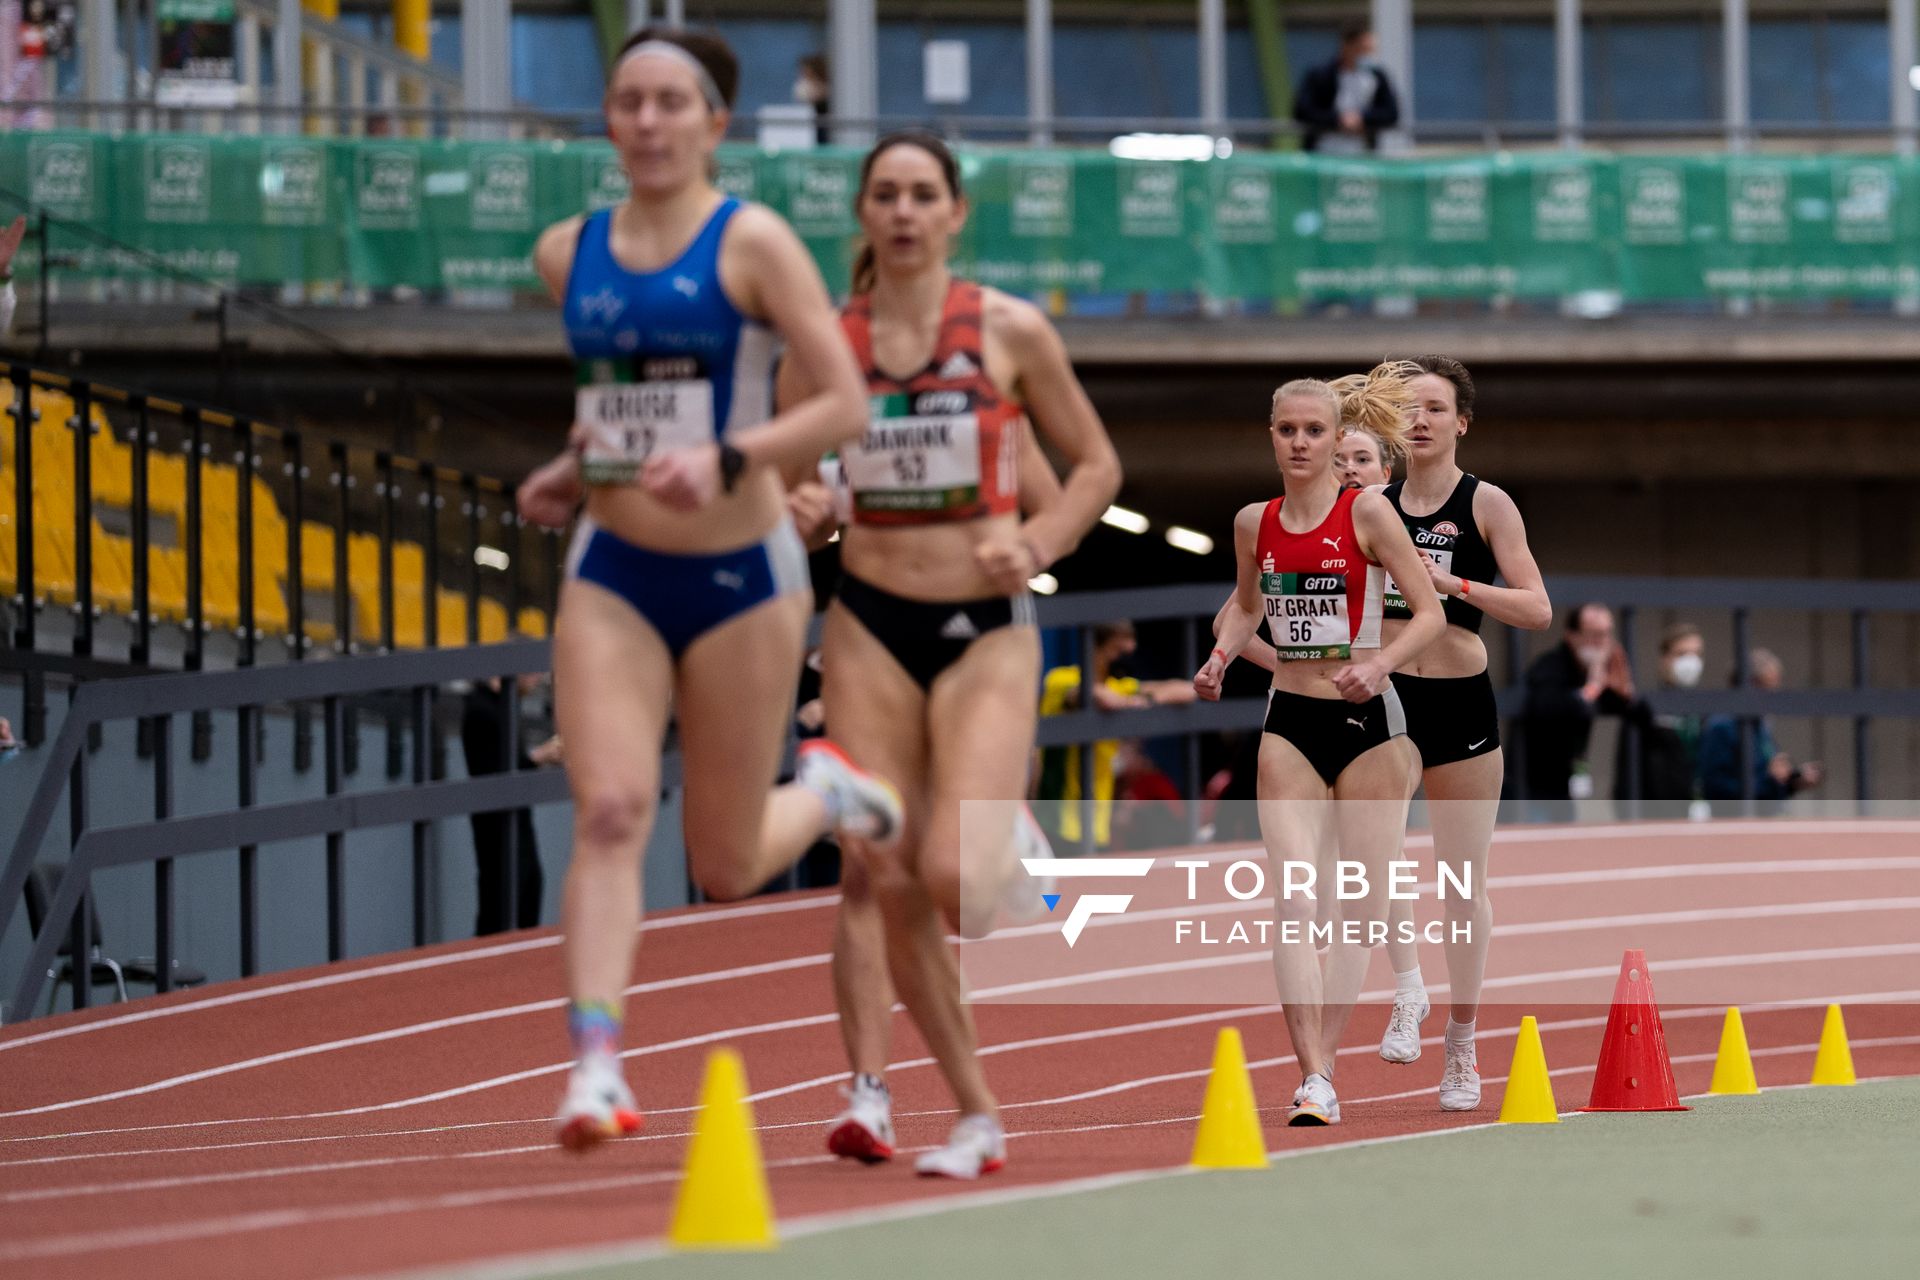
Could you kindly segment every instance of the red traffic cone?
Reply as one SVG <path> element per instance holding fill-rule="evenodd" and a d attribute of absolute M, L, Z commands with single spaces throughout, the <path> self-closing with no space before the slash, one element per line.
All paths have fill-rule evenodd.
<path fill-rule="evenodd" d="M 1625 952 L 1597 1066 L 1593 1088 L 1586 1111 L 1682 1111 L 1690 1109 L 1680 1104 L 1672 1072 L 1665 1036 L 1643 950 L 1631 949 Z"/>

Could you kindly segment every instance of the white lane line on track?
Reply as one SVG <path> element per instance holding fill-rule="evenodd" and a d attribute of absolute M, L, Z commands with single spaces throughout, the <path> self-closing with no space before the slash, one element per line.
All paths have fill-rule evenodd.
<path fill-rule="evenodd" d="M 1271 950 L 1256 950 L 1199 961 L 1169 962 L 1096 971 L 1067 978 L 1049 978 L 980 989 L 971 993 L 975 1003 L 997 996 L 1029 994 L 1134 978 L 1258 963 L 1271 964 Z M 1920 953 L 1920 942 L 1875 945 L 1662 960 L 1659 967 L 1662 972 L 1839 959 L 1879 958 Z M 1620 966 L 1614 964 L 1484 979 L 1483 989 L 1498 989 L 1544 983 L 1584 980 L 1616 974 Z M 1429 991 L 1445 989 L 1444 984 L 1436 984 Z"/>
<path fill-rule="evenodd" d="M 0 1118 L 26 1117 L 141 1096 L 241 1071 L 343 1048 L 389 1041 L 431 1029 L 481 1020 L 487 1014 L 471 1014 L 263 1056 L 98 1095 L 0 1113 Z M 1270 951 L 1253 951 L 1235 955 L 1123 968 L 981 989 L 972 994 L 976 1001 L 1002 995 L 1027 994 L 1136 977 L 1270 962 Z M 188 1122 L 185 1128 L 248 1122 L 257 1119 L 281 1120 L 334 1118 L 424 1105 L 566 1071 L 571 1062 L 560 1062 L 393 1101 L 282 1117 Z M 1819 949 L 1665 960 L 1661 971 L 1692 970 L 1811 961 L 1884 957 L 1920 953 L 1920 944 L 1888 944 L 1876 946 Z M 835 1022 L 836 1014 L 823 1014 L 707 1033 L 623 1052 L 622 1058 L 644 1057 L 729 1039 Z M 1487 978 L 1482 988 L 1494 990 L 1540 983 L 1574 981 L 1607 976 L 1617 971 L 1616 965 Z M 649 986 L 689 985 L 718 978 L 710 974 L 666 980 Z M 824 958 L 806 957 L 775 964 L 792 968 Z M 747 966 L 748 971 L 763 971 L 767 966 Z"/>
<path fill-rule="evenodd" d="M 547 1116 L 520 1119 L 434 1126 L 358 1134 L 321 1135 L 116 1152 L 84 1153 L 0 1162 L 0 1167 L 56 1164 L 87 1160 L 179 1155 L 267 1146 L 443 1134 L 477 1128 L 552 1123 Z M 984 1057 L 1029 1050 L 1280 1014 L 1280 1004 L 1214 1011 L 986 1045 L 979 1052 Z M 1000 1104 L 1003 1111 L 1081 1101 L 1171 1082 L 1206 1077 L 1207 1068 L 1140 1078 L 1074 1094 Z M 1743 1006 L 1746 1015 L 1821 1008 L 1829 1002 L 1853 1005 L 1920 1000 L 1920 990 L 1844 994 L 1816 1000 L 1773 1002 Z M 845 1071 L 751 1093 L 748 1100 L 754 1102 L 845 1082 Z M 1662 1011 L 1665 1022 L 1723 1017 L 1723 1009 L 1715 1007 L 1680 1007 Z M 1605 1026 L 1606 1017 L 1553 1020 L 1539 1025 L 1543 1033 Z M 1518 1025 L 1484 1028 L 1479 1033 L 1480 1043 L 1509 1038 L 1518 1033 Z M 930 1057 L 888 1063 L 888 1074 L 936 1065 Z M 1250 1070 L 1282 1066 L 1296 1061 L 1291 1055 L 1250 1062 Z M 821 1124 L 817 1118 L 804 1121 L 759 1125 L 763 1131 Z M 649 1121 L 663 1116 L 692 1113 L 694 1106 L 650 1110 Z M 637 1138 L 638 1142 L 687 1136 L 681 1130 L 667 1133 L 649 1131 Z M 1339 1056 L 1364 1055 L 1376 1052 L 1373 1044 L 1339 1048 Z M 45 1140 L 144 1130 L 107 1130 L 69 1135 L 49 1135 Z M 952 1114 L 951 1109 L 896 1113 L 901 1117 Z M 1438 1047 L 1443 1037 L 1435 1034 L 1421 1039 L 1424 1047 Z"/>
<path fill-rule="evenodd" d="M 93 1096 L 0 1113 L 0 1119 L 29 1116 L 144 1095 L 234 1073 L 321 1054 L 414 1036 L 488 1021 L 559 1009 L 567 1003 L 563 996 L 427 1021 L 254 1057 Z M 634 995 L 677 989 L 824 965 L 831 957 L 819 954 L 653 981 L 627 988 L 623 994 Z"/>
<path fill-rule="evenodd" d="M 1492 842 L 1497 845 L 1534 845 L 1685 836 L 1694 839 L 1736 838 L 1759 835 L 1794 836 L 1849 834 L 1874 835 L 1920 835 L 1920 819 L 1771 819 L 1745 820 L 1628 823 L 1583 827 L 1579 826 L 1549 827 L 1504 826 L 1493 831 Z M 1208 846 L 1185 849 L 1155 859 L 1155 867 L 1172 867 L 1175 860 L 1214 862 L 1242 858 L 1262 860 L 1267 856 L 1263 844 L 1247 844 L 1234 847 Z M 1432 849 L 1431 831 L 1417 830 L 1407 833 L 1402 846 L 1406 849 Z"/>
<path fill-rule="evenodd" d="M 0 1113 L 0 1119 L 25 1117 L 142 1096 L 210 1079 L 307 1057 L 490 1021 L 551 1011 L 564 1007 L 565 998 L 558 997 L 416 1023 L 240 1060 L 118 1090 Z M 975 1001 L 1068 988 L 1089 983 L 1270 962 L 1270 951 L 1260 950 L 984 988 L 972 992 Z M 625 994 L 640 995 L 826 965 L 831 957 L 825 953 L 635 984 Z M 565 1070 L 570 1064 L 562 1063 L 511 1074 L 457 1089 L 356 1109 L 312 1114 L 332 1116 L 426 1104 L 486 1088 L 498 1087 Z M 1702 870 L 1747 866 L 1764 870 L 1833 871 L 1837 864 L 1864 861 L 1827 859 L 1788 863 L 1698 864 Z M 1165 908 L 1112 918 L 1110 925 L 1258 906 L 1250 902 L 1202 909 Z M 1684 913 L 1686 921 L 1748 918 L 1741 913 L 1755 910 L 1794 915 L 1810 911 L 1813 904 L 1798 903 L 1765 908 L 1735 908 L 1723 915 Z M 1561 872 L 1539 877 L 1516 877 L 1539 883 L 1582 883 L 1589 872 Z M 1617 875 L 1645 872 L 1649 879 L 1690 872 L 1686 865 L 1625 869 Z M 1666 923 L 1667 919 L 1658 914 L 1611 917 L 1611 925 Z M 1869 900 L 1853 900 L 1835 907 L 1842 911 L 1876 909 Z M 1044 924 L 1006 931 L 1011 935 L 1053 931 L 1054 925 Z M 1567 978 L 1596 976 L 1584 971 L 1568 971 Z M 1488 886 L 1499 887 L 1506 878 L 1492 877 Z M 1563 926 L 1569 929 L 1588 927 L 1576 920 Z M 1920 858 L 1915 858 L 1902 860 L 1920 869 Z M 1518 928 L 1549 928 L 1552 923 Z"/>
<path fill-rule="evenodd" d="M 1495 925 L 1494 941 L 1510 936 L 1580 931 L 1627 926 L 1654 926 L 1722 920 L 1897 910 L 1920 909 L 1920 896 L 1813 901 L 1656 913 L 1646 913 Z M 1246 916 L 1273 908 L 1275 900 L 1269 896 L 1240 901 L 1196 902 L 1094 918 L 1086 927 L 1096 929 L 1223 915 Z M 1038 936 L 1060 932 L 1057 923 L 1046 922 L 997 930 L 991 937 L 968 945 L 991 945 L 1004 938 Z M 1487 888 L 1516 887 L 1501 877 L 1491 877 Z M 1437 884 L 1429 882 L 1416 887 L 1421 894 L 1437 892 Z M 1911 860 L 1920 869 L 1919 858 Z"/>
<path fill-rule="evenodd" d="M 513 1186 L 305 1210 L 269 1210 L 218 1218 L 23 1241 L 0 1246 L 0 1262 L 145 1247 L 203 1238 L 394 1214 L 471 1208 L 520 1196 L 528 1198 L 630 1187 L 677 1179 L 677 1170 L 565 1183 L 557 1187 L 519 1182 Z M 1010 1132 L 1008 1142 L 1081 1133 L 1117 1131 L 1198 1121 L 1198 1114 Z M 1423 1135 L 1388 1135 L 1382 1138 L 1268 1152 L 1269 1162 L 1332 1150 L 1347 1149 Z M 1920 1035 L 1859 1040 L 1853 1045 L 1858 1050 L 1920 1044 Z M 1423 1088 L 1347 1100 L 1350 1106 L 1419 1097 L 1431 1091 Z M 1817 1051 L 1817 1042 L 1755 1049 L 1756 1058 Z M 766 1162 L 770 1170 L 834 1162 L 834 1157 L 810 1156 Z M 540 1148 L 516 1148 L 444 1158 L 474 1158 L 519 1154 Z M 876 1213 L 856 1216 L 836 1215 L 845 1226 L 885 1220 Z M 1005 1194 L 1013 1198 L 1041 1198 L 1047 1188 L 1016 1188 Z M 1569 1076 L 1592 1072 L 1591 1066 L 1550 1069 L 1550 1077 Z M 1673 1058 L 1674 1063 L 1688 1064 L 1713 1060 L 1716 1054 L 1696 1054 Z M 1484 1122 L 1425 1132 L 1452 1132 L 1491 1126 Z M 1137 1177 L 1152 1177 L 1186 1170 L 1176 1169 L 1137 1171 Z M 181 1180 L 178 1185 L 231 1179 L 230 1175 Z M 265 1177 L 326 1169 L 269 1170 Z M 1485 1084 L 1504 1083 L 1506 1076 L 1485 1077 Z M 782 1225 L 783 1235 L 810 1234 Z M 986 1202 L 978 1197 L 962 1197 L 975 1206 Z M 923 1148 L 906 1148 L 901 1154 L 910 1154 Z M 354 1162 L 354 1167 L 379 1162 Z"/>
<path fill-rule="evenodd" d="M 0 1053 L 60 1039 L 237 1004 L 560 945 L 557 933 L 545 936 L 402 961 L 183 1001 L 13 1038 L 0 1038 Z M 1677 835 L 1704 838 L 1765 834 L 1920 834 L 1920 821 L 1881 820 L 1837 821 L 1781 819 L 1761 822 L 1665 823 L 1568 828 L 1505 829 L 1494 832 L 1494 844 L 1556 843 L 1566 841 L 1601 841 Z M 699 909 L 641 923 L 642 933 L 749 917 L 821 909 L 838 905 L 837 893 L 818 897 Z M 1208 859 L 1265 858 L 1263 847 L 1246 846 L 1180 853 L 1174 857 Z M 1877 869 L 1890 860 L 1903 866 L 1920 864 L 1910 859 L 1855 859 L 1856 869 Z M 1405 841 L 1406 848 L 1431 848 L 1431 835 L 1416 832 Z M 1156 859 L 1158 865 L 1172 866 L 1172 858 Z"/>
<path fill-rule="evenodd" d="M 0 1052 L 103 1030 L 279 996 L 558 946 L 561 940 L 557 933 L 540 937 L 468 949 L 451 954 L 429 956 L 223 994 L 209 996 L 95 1020 L 15 1038 L 0 1039 Z M 642 922 L 640 933 L 712 923 L 746 917 L 822 909 L 839 904 L 837 893 L 826 896 L 748 904 L 743 906 L 707 908 Z"/>

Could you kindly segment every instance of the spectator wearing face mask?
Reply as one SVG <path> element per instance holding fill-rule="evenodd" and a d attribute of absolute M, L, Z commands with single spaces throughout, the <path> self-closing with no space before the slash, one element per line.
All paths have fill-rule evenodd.
<path fill-rule="evenodd" d="M 1613 612 L 1603 603 L 1586 603 L 1571 613 L 1564 642 L 1539 656 L 1527 670 L 1524 711 L 1524 771 L 1531 818 L 1536 821 L 1569 821 L 1573 816 L 1572 800 L 1589 798 L 1593 789 L 1585 758 L 1595 714 L 1623 714 L 1634 701 L 1635 690 L 1625 654 L 1615 639 Z"/>
<path fill-rule="evenodd" d="M 831 140 L 831 130 L 826 122 L 831 112 L 831 83 L 826 56 L 819 53 L 810 53 L 798 59 L 793 95 L 795 101 L 811 105 L 816 119 L 816 139 L 819 145 L 827 145 Z"/>
<path fill-rule="evenodd" d="M 1616 801 L 1633 800 L 1630 744 L 1637 746 L 1639 791 L 1637 798 L 1648 801 L 1687 802 L 1698 797 L 1698 756 L 1702 728 L 1699 717 L 1660 714 L 1647 696 L 1634 699 L 1623 713 L 1623 731 L 1619 739 L 1613 795 Z M 1697 686 L 1704 670 L 1704 640 L 1698 628 L 1690 623 L 1676 623 L 1663 633 L 1660 657 L 1660 689 L 1689 689 Z M 1678 816 L 1664 812 L 1655 816 Z"/>
<path fill-rule="evenodd" d="M 1794 794 L 1819 786 L 1825 777 L 1822 765 L 1815 760 L 1796 765 L 1790 755 L 1777 747 L 1769 717 L 1752 720 L 1752 793 L 1763 813 L 1778 813 Z M 1738 717 L 1720 716 L 1709 719 L 1703 729 L 1699 757 L 1702 788 L 1706 799 L 1715 802 L 1740 801 L 1743 797 L 1740 757 L 1740 721 Z M 1751 687 L 1768 692 L 1782 687 L 1784 666 L 1772 651 L 1762 648 L 1751 651 L 1748 663 Z M 1738 672 L 1730 681 L 1738 688 Z"/>

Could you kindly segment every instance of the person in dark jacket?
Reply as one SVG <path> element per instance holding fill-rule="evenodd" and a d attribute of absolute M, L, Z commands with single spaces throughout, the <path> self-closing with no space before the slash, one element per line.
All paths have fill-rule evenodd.
<path fill-rule="evenodd" d="M 1699 795 L 1697 776 L 1701 728 L 1699 716 L 1660 715 L 1647 697 L 1634 699 L 1623 715 L 1623 729 L 1617 748 L 1613 796 L 1618 803 L 1633 799 L 1630 742 L 1637 743 L 1639 778 L 1638 800 L 1688 803 Z M 1685 689 L 1697 686 L 1704 666 L 1704 640 L 1698 628 L 1690 623 L 1676 623 L 1662 635 L 1660 686 L 1664 689 Z M 1674 817 L 1675 813 L 1660 811 L 1650 816 Z"/>
<path fill-rule="evenodd" d="M 1752 793 L 1761 814 L 1776 814 L 1783 810 L 1787 800 L 1800 791 L 1819 786 L 1824 779 L 1823 765 L 1813 760 L 1796 765 L 1789 754 L 1779 749 L 1768 717 L 1752 720 Z M 1708 721 L 1702 734 L 1699 761 L 1703 792 L 1719 813 L 1737 813 L 1743 790 L 1740 762 L 1740 720 L 1734 716 L 1715 716 Z M 1752 688 L 1776 691 L 1783 683 L 1783 664 L 1769 649 L 1754 649 L 1748 663 Z M 1738 688 L 1738 672 L 1731 682 Z"/>
<path fill-rule="evenodd" d="M 1569 617 L 1565 641 L 1537 658 L 1527 671 L 1524 715 L 1524 778 L 1536 821 L 1568 821 L 1573 817 L 1572 800 L 1592 794 L 1584 763 L 1595 714 L 1623 714 L 1634 700 L 1634 687 L 1623 649 L 1614 638 L 1613 612 L 1604 604 L 1590 603 L 1577 607 Z M 1581 795 L 1576 796 L 1575 774 L 1582 778 Z"/>
<path fill-rule="evenodd" d="M 540 923 L 544 883 L 530 808 L 470 814 L 476 861 L 478 903 L 474 935 L 483 936 L 518 928 L 532 928 Z M 501 680 L 494 679 L 475 683 L 463 702 L 461 739 L 468 775 L 474 777 L 504 772 L 503 759 L 509 701 Z M 510 822 L 517 827 L 515 869 L 510 873 L 507 848 Z M 528 769 L 550 760 L 538 759 L 522 747 L 516 767 Z M 538 686 L 539 676 L 520 676 L 522 697 Z M 508 914 L 508 874 L 515 874 L 515 912 Z M 557 739 L 542 749 L 542 755 L 557 750 Z"/>
<path fill-rule="evenodd" d="M 1358 21 L 1342 28 L 1339 56 L 1307 72 L 1301 80 L 1294 103 L 1294 119 L 1304 127 L 1303 149 L 1334 154 L 1356 154 L 1377 149 L 1379 132 L 1396 126 L 1400 117 L 1398 101 L 1388 75 L 1373 61 L 1377 43 L 1369 25 Z"/>

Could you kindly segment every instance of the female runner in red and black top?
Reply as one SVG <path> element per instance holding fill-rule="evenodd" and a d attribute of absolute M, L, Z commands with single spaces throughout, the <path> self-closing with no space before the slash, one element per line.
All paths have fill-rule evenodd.
<path fill-rule="evenodd" d="M 946 258 L 967 217 L 958 164 L 938 137 L 913 132 L 884 138 L 866 158 L 855 207 L 866 238 L 842 324 L 868 381 L 871 415 L 865 435 L 840 451 L 853 505 L 841 546 L 842 579 L 823 629 L 823 694 L 827 722 L 854 761 L 884 761 L 905 797 L 908 830 L 900 843 L 878 857 L 851 841 L 853 857 L 865 859 L 886 920 L 888 963 L 894 984 L 955 1092 L 961 1116 L 948 1143 L 917 1162 L 922 1173 L 971 1178 L 999 1167 L 1005 1156 L 996 1103 L 987 1089 L 946 930 L 984 934 L 1015 866 L 1011 852 L 1035 732 L 1040 649 L 1026 582 L 1076 545 L 1117 494 L 1121 474 L 1116 454 L 1049 321 L 1031 304 L 951 276 Z M 1029 416 L 1068 466 L 1059 498 L 1023 521 L 1018 511 L 1017 460 Z M 797 368 L 781 377 L 783 397 L 808 391 Z"/>
<path fill-rule="evenodd" d="M 1283 385 L 1274 396 L 1270 432 L 1284 487 L 1283 497 L 1243 508 L 1235 519 L 1237 590 L 1222 622 L 1218 645 L 1194 679 L 1199 696 L 1217 700 L 1226 667 L 1254 635 L 1264 612 L 1278 656 L 1260 754 L 1257 800 L 1278 917 L 1273 961 L 1290 1037 L 1305 1077 L 1290 1116 L 1290 1124 L 1338 1123 L 1333 1052 L 1364 981 L 1372 931 L 1385 924 L 1385 867 L 1401 847 L 1412 756 L 1390 674 L 1436 638 L 1444 626 L 1439 603 L 1420 571 L 1421 561 L 1393 508 L 1379 494 L 1342 488 L 1332 461 L 1343 422 L 1366 427 L 1392 449 L 1405 434 L 1409 367 L 1394 363 L 1335 384 L 1301 379 Z M 1367 868 L 1367 896 L 1344 902 L 1324 984 L 1311 934 L 1316 903 L 1282 893 L 1284 862 L 1312 859 L 1327 821 L 1337 821 L 1341 856 Z M 1413 619 L 1383 648 L 1380 613 L 1387 571 L 1403 582 Z"/>

